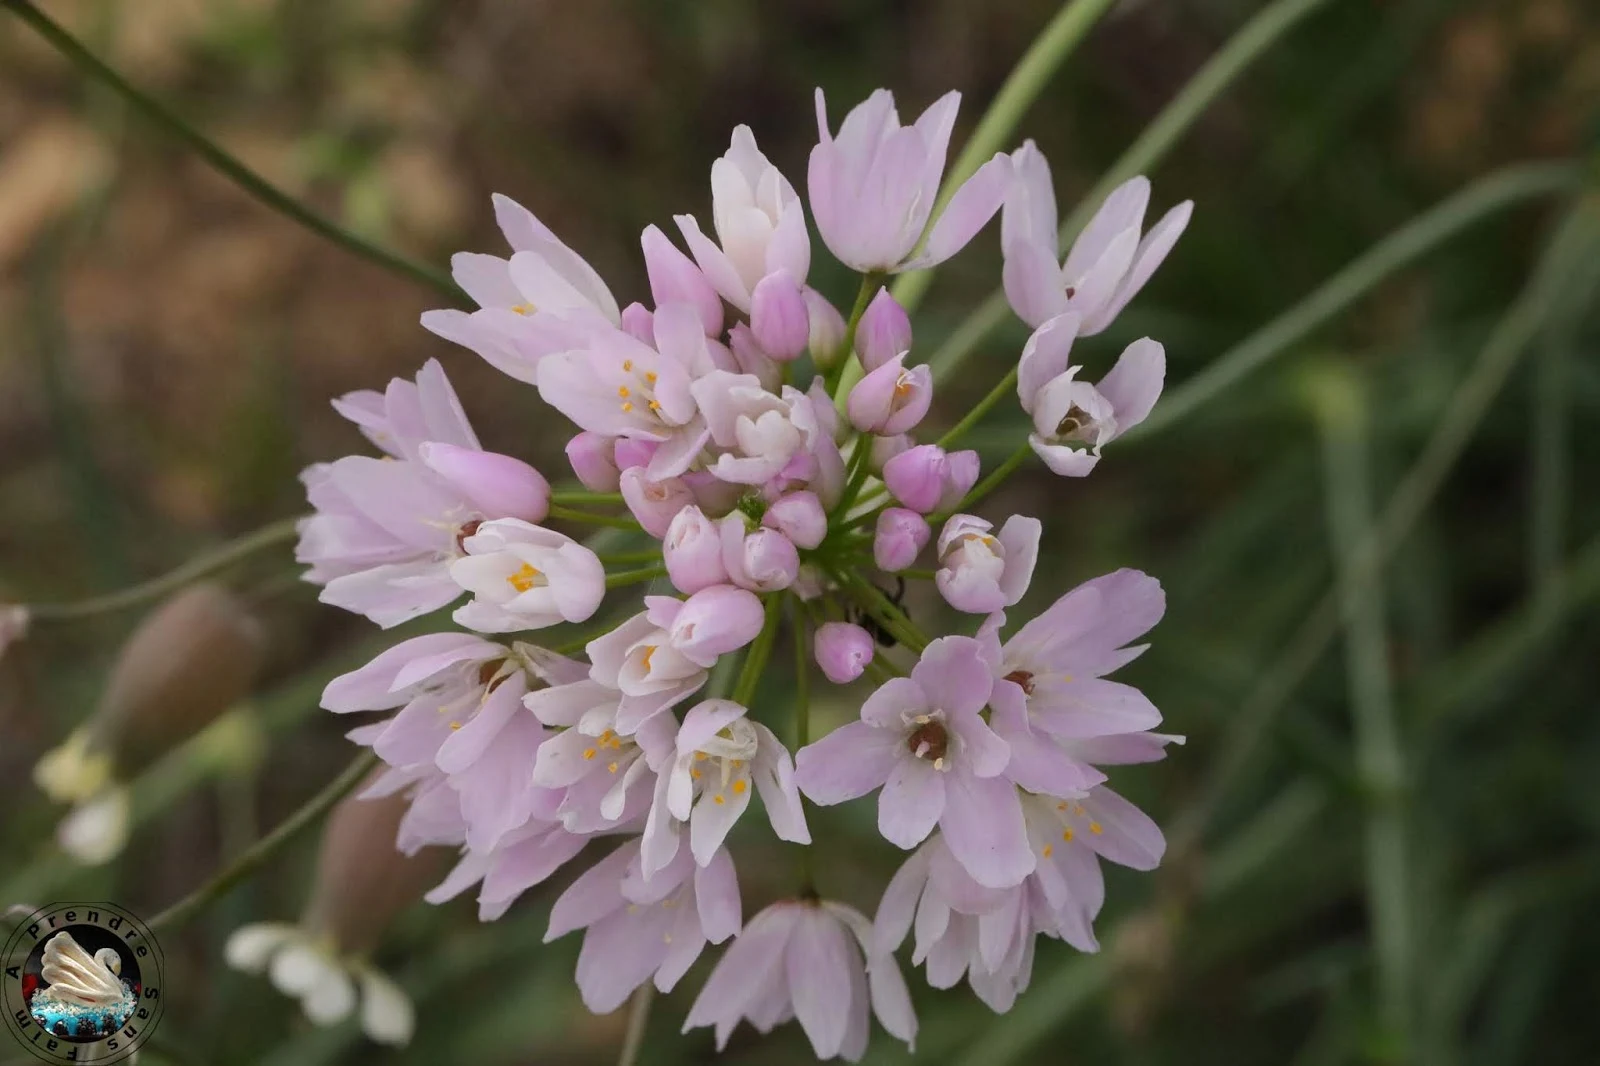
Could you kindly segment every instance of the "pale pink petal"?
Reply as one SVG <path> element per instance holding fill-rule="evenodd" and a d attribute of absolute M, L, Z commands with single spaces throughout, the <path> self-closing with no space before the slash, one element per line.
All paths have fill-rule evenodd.
<path fill-rule="evenodd" d="M 1095 387 L 1113 407 L 1118 437 L 1144 420 L 1152 409 L 1162 390 L 1165 372 L 1164 347 L 1147 337 L 1128 346 L 1112 369 Z"/>
<path fill-rule="evenodd" d="M 980 885 L 998 888 L 1019 884 L 1034 870 L 1035 857 L 1028 841 L 1022 813 L 1015 786 L 1003 777 L 977 778 L 958 769 L 949 775 L 949 794 L 943 806 L 939 824 L 951 853 Z"/>
<path fill-rule="evenodd" d="M 946 809 L 946 778 L 954 775 L 935 770 L 929 762 L 913 757 L 902 749 L 905 757 L 898 757 L 880 795 L 878 824 L 880 832 L 888 841 L 903 849 L 909 850 L 925 840 Z"/>
<path fill-rule="evenodd" d="M 985 163 L 958 189 L 934 224 L 923 251 L 903 266 L 904 270 L 922 269 L 942 262 L 961 250 L 1002 206 L 1011 174 L 1010 158 L 1002 152 Z"/>
<path fill-rule="evenodd" d="M 877 728 L 860 721 L 846 724 L 800 750 L 796 757 L 796 784 L 811 801 L 826 807 L 863 796 L 884 784 L 904 751 L 902 735 L 897 731 Z"/>

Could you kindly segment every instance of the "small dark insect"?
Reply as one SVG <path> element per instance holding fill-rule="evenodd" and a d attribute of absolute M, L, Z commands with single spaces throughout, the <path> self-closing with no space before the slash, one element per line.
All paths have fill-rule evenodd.
<path fill-rule="evenodd" d="M 886 648 L 898 646 L 898 640 L 869 613 L 853 604 L 846 609 L 847 620 L 860 626 L 872 635 L 877 644 Z M 885 593 L 896 608 L 900 608 L 907 589 L 906 581 L 903 577 L 896 575 L 896 588 L 892 594 Z"/>

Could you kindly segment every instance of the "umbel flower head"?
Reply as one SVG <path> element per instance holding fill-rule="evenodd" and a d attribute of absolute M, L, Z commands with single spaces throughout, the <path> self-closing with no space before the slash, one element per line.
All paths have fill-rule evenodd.
<path fill-rule="evenodd" d="M 405 807 L 388 837 L 405 856 L 442 845 L 457 859 L 427 900 L 475 894 L 480 919 L 496 920 L 529 888 L 563 877 L 547 936 L 583 932 L 575 984 L 592 1011 L 614 1011 L 639 987 L 679 988 L 703 953 L 721 951 L 684 1024 L 712 1028 L 720 1048 L 742 1020 L 762 1033 L 795 1019 L 819 1059 L 861 1059 L 874 1026 L 910 1045 L 918 1026 L 895 953 L 916 927 L 911 959 L 940 988 L 966 980 L 989 1007 L 1005 1011 L 1026 988 L 1039 935 L 1092 952 L 1104 891 L 1099 860 L 1149 870 L 1165 848 L 1158 827 L 1107 784 L 1114 767 L 1158 760 L 1175 737 L 1153 732 L 1162 717 L 1137 689 L 1107 677 L 1136 657 L 1165 606 L 1155 579 L 1127 570 L 1087 582 L 1003 639 L 1007 612 L 1060 591 L 1039 588 L 1045 524 L 1033 516 L 988 513 L 980 453 L 926 430 L 942 413 L 909 316 L 883 276 L 938 264 L 971 242 L 1001 208 L 1006 293 L 1035 332 L 1014 363 L 1020 404 L 1034 424 L 1006 471 L 1035 453 L 1050 472 L 1087 476 L 1107 443 L 1145 417 L 1160 394 L 1165 354 L 1145 338 L 1092 384 L 1069 359 L 1074 342 L 1105 328 L 1173 247 L 1188 207 L 1141 233 L 1148 183 L 1119 188 L 1060 264 L 1049 170 L 1033 146 L 995 156 L 955 183 L 944 175 L 959 99 L 948 93 L 906 126 L 882 89 L 831 126 L 822 92 L 803 196 L 741 125 L 712 169 L 709 210 L 675 216 L 687 253 L 656 225 L 640 235 L 648 293 L 622 307 L 597 272 L 532 214 L 503 196 L 493 202 L 510 257 L 461 253 L 452 266 L 477 311 L 429 311 L 422 322 L 531 388 L 574 428 L 565 450 L 579 488 L 566 488 L 516 458 L 482 450 L 440 365 L 335 404 L 384 453 L 317 464 L 303 476 L 316 513 L 303 524 L 299 554 L 326 601 L 388 626 L 452 605 L 453 628 L 404 640 L 326 687 L 324 708 L 364 718 L 348 734 L 387 764 L 370 791 Z M 737 874 L 763 838 L 822 851 L 818 872 L 848 844 L 816 833 L 804 803 L 839 804 L 871 796 L 886 846 L 908 854 L 870 923 L 855 903 L 830 899 L 808 873 L 786 889 Z M 294 937 L 240 933 L 239 961 L 285 969 L 290 991 L 350 985 L 345 963 L 308 964 Z M 815 287 L 808 217 L 825 248 L 864 277 L 850 315 Z M 825 679 L 853 713 L 829 731 L 805 699 Z M 621 528 L 602 552 L 584 540 L 586 524 Z M 1007 392 L 981 381 L 979 416 Z"/>

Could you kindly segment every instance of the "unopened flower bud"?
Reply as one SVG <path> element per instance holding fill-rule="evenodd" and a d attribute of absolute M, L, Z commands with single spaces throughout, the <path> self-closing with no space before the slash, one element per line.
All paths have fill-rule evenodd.
<path fill-rule="evenodd" d="M 565 451 L 576 476 L 587 489 L 594 492 L 616 492 L 619 484 L 619 469 L 614 459 L 612 440 L 588 431 L 580 431 L 565 445 Z"/>
<path fill-rule="evenodd" d="M 667 572 L 674 586 L 685 594 L 692 594 L 710 586 L 726 583 L 729 579 L 723 563 L 721 537 L 716 526 L 698 506 L 689 505 L 682 508 L 672 520 L 664 537 L 663 552 Z"/>
<path fill-rule="evenodd" d="M 804 293 L 808 310 L 809 328 L 808 348 L 816 368 L 824 370 L 831 369 L 841 355 L 839 349 L 843 342 L 847 327 L 846 321 L 837 309 L 823 296 L 815 290 L 808 287 Z"/>
<path fill-rule="evenodd" d="M 854 428 L 864 433 L 891 435 L 906 433 L 917 425 L 927 413 L 932 399 L 931 369 L 925 365 L 904 369 L 904 354 L 894 357 L 868 373 L 851 390 L 847 403 L 847 413 Z"/>
<path fill-rule="evenodd" d="M 621 311 L 621 328 L 632 337 L 652 347 L 656 344 L 654 330 L 653 313 L 636 300 Z"/>
<path fill-rule="evenodd" d="M 770 592 L 786 588 L 793 583 L 798 573 L 799 561 L 796 547 L 786 536 L 774 529 L 760 528 L 747 532 L 743 513 L 735 512 L 722 519 L 720 527 L 724 566 L 734 584 L 755 592 Z"/>
<path fill-rule="evenodd" d="M 765 276 L 756 286 L 752 295 L 750 326 L 757 343 L 772 358 L 782 361 L 793 360 L 803 353 L 808 346 L 810 330 L 809 313 L 801 287 L 788 271 L 780 270 Z"/>
<path fill-rule="evenodd" d="M 769 506 L 762 520 L 762 525 L 781 531 L 797 548 L 814 549 L 821 543 L 827 532 L 827 515 L 816 495 L 808 491 L 799 491 L 784 496 Z"/>
<path fill-rule="evenodd" d="M 665 535 L 674 517 L 684 506 L 694 503 L 694 498 L 688 486 L 679 478 L 670 478 L 660 481 L 650 480 L 642 467 L 630 467 L 623 470 L 620 476 L 620 490 L 625 502 L 634 516 L 651 536 L 660 538 Z"/>
<path fill-rule="evenodd" d="M 861 626 L 844 622 L 829 622 L 818 628 L 814 640 L 814 658 L 826 677 L 836 684 L 846 684 L 860 677 L 874 657 L 875 645 L 873 637 Z"/>
<path fill-rule="evenodd" d="M 887 463 L 892 459 L 913 447 L 912 438 L 906 434 L 889 436 L 872 436 L 871 441 L 871 453 L 869 457 L 869 469 L 872 473 L 881 475 Z"/>
<path fill-rule="evenodd" d="M 855 349 L 865 370 L 872 371 L 909 350 L 912 342 L 912 330 L 908 315 L 886 288 L 881 288 L 860 319 L 855 339 Z"/>
<path fill-rule="evenodd" d="M 889 572 L 897 572 L 910 566 L 931 537 L 931 529 L 925 519 L 914 511 L 903 508 L 887 508 L 878 516 L 873 547 L 874 558 L 879 568 Z"/>
<path fill-rule="evenodd" d="M 647 275 L 657 310 L 670 303 L 685 303 L 695 309 L 706 336 L 713 337 L 720 333 L 724 318 L 723 302 L 693 260 L 676 247 L 657 226 L 651 225 L 642 234 L 641 243 L 646 263 Z"/>
<path fill-rule="evenodd" d="M 635 468 L 641 468 L 647 466 L 659 446 L 658 442 L 625 438 L 620 438 L 614 441 L 613 454 L 615 464 L 620 472 Z"/>
<path fill-rule="evenodd" d="M 764 350 L 746 323 L 741 322 L 730 328 L 728 345 L 734 364 L 734 372 L 754 375 L 759 379 L 763 388 L 772 392 L 779 392 L 782 381 L 782 368 L 780 363 Z"/>
<path fill-rule="evenodd" d="M 547 480 L 531 466 L 510 456 L 441 442 L 426 442 L 419 445 L 418 454 L 423 463 L 461 491 L 470 502 L 491 518 L 514 518 L 535 523 L 542 521 L 547 515 L 551 490 Z"/>
<path fill-rule="evenodd" d="M 883 479 L 893 497 L 907 507 L 924 514 L 956 505 L 975 484 L 979 471 L 979 463 L 976 451 L 947 453 L 937 445 L 921 445 L 910 448 L 888 460 L 883 467 Z"/>

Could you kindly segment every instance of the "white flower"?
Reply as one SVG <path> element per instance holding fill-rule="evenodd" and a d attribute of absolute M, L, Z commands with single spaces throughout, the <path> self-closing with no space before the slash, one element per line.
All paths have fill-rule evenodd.
<path fill-rule="evenodd" d="M 299 999 L 306 1017 L 318 1026 L 331 1026 L 345 1019 L 357 1008 L 358 992 L 362 1030 L 375 1042 L 397 1046 L 408 1044 L 414 1031 L 414 1009 L 408 995 L 395 982 L 368 963 L 337 958 L 300 926 L 280 923 L 255 923 L 238 928 L 230 937 L 223 952 L 230 967 L 256 975 L 266 970 L 273 985 L 286 995 Z"/>

